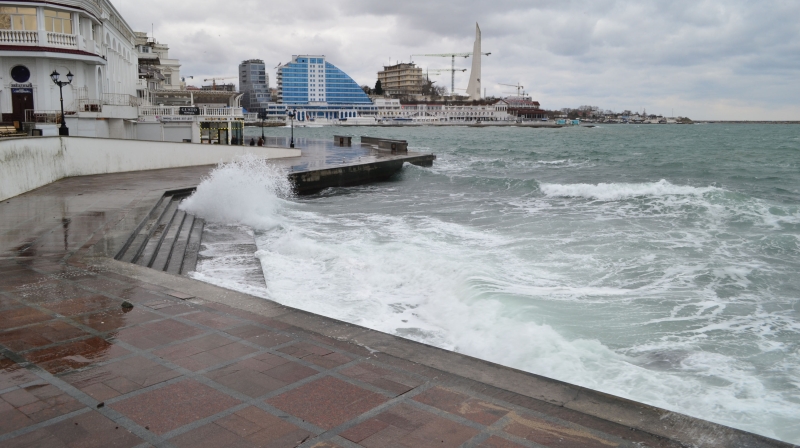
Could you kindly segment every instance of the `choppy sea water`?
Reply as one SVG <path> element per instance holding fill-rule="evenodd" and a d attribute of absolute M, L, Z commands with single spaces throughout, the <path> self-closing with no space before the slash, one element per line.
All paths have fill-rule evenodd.
<path fill-rule="evenodd" d="M 391 181 L 367 186 L 327 190 L 311 197 L 287 197 L 281 175 L 253 161 L 219 168 L 183 206 L 225 224 L 240 223 L 254 227 L 267 290 L 243 284 L 230 257 L 210 257 L 198 270 L 197 278 L 264 296 L 284 304 L 631 399 L 795 443 L 800 443 L 800 126 L 790 125 L 611 125 L 580 129 L 338 128 L 296 129 L 296 136 L 327 139 L 341 133 L 408 139 L 411 149 L 433 152 L 439 157 L 432 168 L 408 166 Z M 270 128 L 269 136 L 288 136 L 288 129 Z"/>

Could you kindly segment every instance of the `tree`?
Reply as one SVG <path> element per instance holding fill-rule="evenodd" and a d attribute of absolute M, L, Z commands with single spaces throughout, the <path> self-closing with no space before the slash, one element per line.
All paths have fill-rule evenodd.
<path fill-rule="evenodd" d="M 365 94 L 369 95 L 372 93 L 372 89 L 367 85 L 364 85 L 360 86 L 362 90 L 363 90 Z"/>
<path fill-rule="evenodd" d="M 384 93 L 380 80 L 377 80 L 376 85 L 375 83 L 374 93 L 377 95 L 383 95 Z"/>

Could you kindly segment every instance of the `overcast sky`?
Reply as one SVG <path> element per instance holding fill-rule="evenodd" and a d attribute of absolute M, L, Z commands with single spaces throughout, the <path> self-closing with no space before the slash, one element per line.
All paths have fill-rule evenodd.
<path fill-rule="evenodd" d="M 201 85 L 208 76 L 235 76 L 242 59 L 264 58 L 272 87 L 277 64 L 287 62 L 293 54 L 322 54 L 361 84 L 373 86 L 383 65 L 410 61 L 410 54 L 472 51 L 476 21 L 481 25 L 483 50 L 493 54 L 483 58 L 483 85 L 489 95 L 503 96 L 516 90 L 499 84 L 520 84 L 547 109 L 593 105 L 604 109 L 642 111 L 701 119 L 800 120 L 800 1 L 564 1 L 461 0 L 457 1 L 406 0 L 399 2 L 368 0 L 317 1 L 213 0 L 111 0 L 133 29 L 150 32 L 153 24 L 156 40 L 170 46 L 170 57 L 180 59 L 182 76 L 194 75 L 188 84 Z M 450 58 L 415 57 L 413 61 L 423 68 L 449 68 Z M 469 72 L 456 74 L 456 88 L 466 88 Z M 449 73 L 432 78 L 440 85 L 450 86 Z M 456 67 L 470 68 L 470 59 L 456 59 Z"/>

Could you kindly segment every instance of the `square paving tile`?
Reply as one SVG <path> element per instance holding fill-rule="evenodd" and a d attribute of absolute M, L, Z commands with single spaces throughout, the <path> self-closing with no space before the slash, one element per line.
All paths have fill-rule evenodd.
<path fill-rule="evenodd" d="M 520 437 L 545 446 L 557 448 L 565 448 L 578 446 L 592 448 L 605 448 L 618 445 L 616 441 L 598 436 L 584 429 L 571 428 L 529 415 L 523 415 L 513 412 L 509 414 L 510 419 L 503 429 L 507 433 Z"/>
<path fill-rule="evenodd" d="M 18 308 L 8 309 L 0 311 L 0 328 L 8 329 L 45 321 L 53 319 L 50 315 L 37 310 L 31 307 L 26 306 Z"/>
<path fill-rule="evenodd" d="M 107 447 L 124 448 L 136 446 L 142 443 L 141 439 L 95 411 L 91 411 L 42 428 L 3 442 L 3 448 L 44 447 L 58 447 L 103 448 Z"/>
<path fill-rule="evenodd" d="M 217 334 L 212 334 L 193 340 L 156 350 L 154 354 L 190 370 L 197 371 L 214 365 L 250 354 L 257 350 Z"/>
<path fill-rule="evenodd" d="M 116 338 L 141 349 L 148 349 L 178 341 L 204 333 L 204 331 L 186 324 L 170 319 L 158 321 L 135 326 L 123 329 L 117 333 Z"/>
<path fill-rule="evenodd" d="M 193 380 L 186 380 L 135 396 L 110 405 L 114 409 L 130 418 L 142 426 L 149 426 L 150 431 L 160 434 L 173 430 L 192 422 L 218 413 L 238 404 L 239 400 Z"/>
<path fill-rule="evenodd" d="M 8 331 L 0 332 L 0 344 L 4 345 L 11 350 L 19 352 L 71 339 L 89 335 L 90 334 L 66 322 L 52 320 L 43 323 Z"/>
<path fill-rule="evenodd" d="M 65 373 L 71 370 L 85 367 L 93 363 L 104 361 L 129 353 L 127 350 L 98 337 L 93 337 L 86 339 L 63 343 L 53 347 L 31 351 L 24 355 L 27 360 L 36 364 L 53 374 Z"/>
<path fill-rule="evenodd" d="M 8 388 L 34 381 L 39 379 L 39 377 L 10 359 L 9 359 L 0 354 L 0 390 L 4 390 Z"/>
<path fill-rule="evenodd" d="M 129 353 L 128 351 L 101 338 L 92 337 L 87 339 L 82 339 L 77 341 L 65 342 L 56 346 L 32 351 L 25 354 L 26 359 L 51 373 L 65 373 L 74 369 L 79 369 L 93 363 L 109 360 Z"/>
<path fill-rule="evenodd" d="M 392 393 L 397 396 L 407 392 L 422 384 L 422 381 L 416 379 L 408 375 L 405 375 L 367 363 L 360 363 L 342 370 L 339 372 L 345 375 L 371 384 Z"/>
<path fill-rule="evenodd" d="M 424 447 L 459 447 L 480 432 L 476 428 L 469 427 L 407 405 L 400 405 L 389 409 L 373 419 L 389 425 L 358 442 L 362 446 L 369 448 L 387 446 Z M 367 421 L 353 428 L 354 429 L 371 421 Z M 378 428 L 377 424 L 372 423 L 373 427 Z"/>
<path fill-rule="evenodd" d="M 47 420 L 82 408 L 83 405 L 54 386 L 49 384 L 38 384 L 19 389 L 0 395 L 0 431 L 6 433 L 29 425 Z"/>
<path fill-rule="evenodd" d="M 4 295 L 0 294 L 0 310 L 6 310 L 12 308 L 18 308 L 23 306 L 23 304 L 17 300 L 11 297 L 8 297 Z"/>
<path fill-rule="evenodd" d="M 235 447 L 295 447 L 314 435 L 263 411 L 254 407 L 250 407 L 173 438 L 168 441 L 176 447 L 211 447 L 215 448 L 220 447 L 230 448 Z"/>
<path fill-rule="evenodd" d="M 386 397 L 350 384 L 332 377 L 325 377 L 299 387 L 267 400 L 267 403 L 283 411 L 326 429 L 330 429 L 343 423 L 387 401 Z"/>
<path fill-rule="evenodd" d="M 69 374 L 61 378 L 99 401 L 104 401 L 114 397 L 157 384 L 178 377 L 181 373 L 142 357 L 136 356 L 116 362 Z"/>
<path fill-rule="evenodd" d="M 201 311 L 182 316 L 182 318 L 216 329 L 224 329 L 239 326 L 244 323 L 242 320 L 224 316 L 204 311 Z"/>
<path fill-rule="evenodd" d="M 122 308 L 121 305 L 109 309 L 86 315 L 73 317 L 75 321 L 101 332 L 110 332 L 127 327 L 152 321 L 158 319 L 163 319 L 163 317 L 144 308 L 136 306 L 132 309 L 127 310 Z"/>
<path fill-rule="evenodd" d="M 503 438 L 495 436 L 492 436 L 477 446 L 480 448 L 523 448 L 524 446 Z"/>
<path fill-rule="evenodd" d="M 238 337 L 249 342 L 268 348 L 283 344 L 292 340 L 290 337 L 265 329 L 256 325 L 248 324 L 225 330 L 225 332 L 233 336 Z"/>
<path fill-rule="evenodd" d="M 439 387 L 434 387 L 414 397 L 414 400 L 437 408 L 447 412 L 461 416 L 470 420 L 487 426 L 492 424 L 510 412 L 509 409 L 490 403 L 475 399 L 463 394 L 452 391 Z"/>
<path fill-rule="evenodd" d="M 60 282 L 49 282 L 46 287 L 14 292 L 13 296 L 24 300 L 30 303 L 40 304 L 83 296 L 92 293 L 85 289 L 70 283 L 58 281 Z"/>
<path fill-rule="evenodd" d="M 41 306 L 61 315 L 67 316 L 71 316 L 93 312 L 121 305 L 121 301 L 115 299 L 111 299 L 102 295 L 93 294 L 64 300 L 48 302 L 40 305 Z"/>

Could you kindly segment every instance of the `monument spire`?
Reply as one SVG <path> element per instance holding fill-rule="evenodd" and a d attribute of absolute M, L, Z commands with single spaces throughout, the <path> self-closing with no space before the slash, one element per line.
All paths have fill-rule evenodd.
<path fill-rule="evenodd" d="M 476 29 L 475 40 L 473 48 L 472 57 L 473 57 L 469 81 L 468 83 L 467 92 L 470 100 L 479 100 L 482 98 L 481 93 L 481 31 L 477 22 L 476 23 Z"/>

